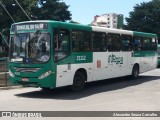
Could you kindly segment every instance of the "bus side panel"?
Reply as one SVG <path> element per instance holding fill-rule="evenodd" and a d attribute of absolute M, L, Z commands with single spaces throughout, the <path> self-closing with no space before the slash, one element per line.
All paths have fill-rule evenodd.
<path fill-rule="evenodd" d="M 94 72 L 93 77 L 93 81 L 106 79 L 114 77 L 113 76 L 113 71 L 112 73 L 113 69 L 113 65 L 112 63 L 108 63 L 108 56 L 107 54 L 109 53 L 105 52 L 94 52 L 93 55 L 93 74 Z"/>
<path fill-rule="evenodd" d="M 157 56 L 155 51 L 135 51 L 134 54 L 135 63 L 139 63 L 140 69 L 140 73 L 147 72 L 147 71 L 155 69 L 157 66 Z"/>
<path fill-rule="evenodd" d="M 127 52 L 123 52 L 122 51 L 118 52 L 94 52 L 93 57 L 94 57 L 93 62 L 93 68 L 94 72 L 93 77 L 93 81 L 100 80 L 108 79 L 111 78 L 124 76 L 131 75 L 132 73 L 133 63 L 135 62 L 132 56 L 132 52 L 131 51 Z"/>
<path fill-rule="evenodd" d="M 65 86 L 70 84 L 69 81 L 71 78 L 70 74 L 71 76 L 71 70 L 69 69 L 70 65 L 69 64 L 65 64 L 63 65 L 57 65 L 57 72 L 56 83 L 56 87 Z"/>
<path fill-rule="evenodd" d="M 56 87 L 59 87 L 68 85 L 72 85 L 73 83 L 74 76 L 77 70 L 80 69 L 84 69 L 87 73 L 87 79 L 89 82 L 92 78 L 92 65 L 93 57 L 92 52 L 76 52 L 78 53 L 73 53 L 69 56 L 66 58 L 65 58 L 57 63 L 57 74 L 56 83 Z"/>

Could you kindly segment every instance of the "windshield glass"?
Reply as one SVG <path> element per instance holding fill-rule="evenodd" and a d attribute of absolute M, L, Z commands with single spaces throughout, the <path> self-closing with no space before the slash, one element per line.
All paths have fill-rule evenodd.
<path fill-rule="evenodd" d="M 16 34 L 13 36 L 11 36 L 10 46 L 10 50 L 9 57 L 11 62 L 28 63 L 40 63 L 47 62 L 49 60 L 50 56 L 50 37 L 48 33 L 42 33 L 39 31 L 38 31 L 34 33 L 22 33 Z"/>

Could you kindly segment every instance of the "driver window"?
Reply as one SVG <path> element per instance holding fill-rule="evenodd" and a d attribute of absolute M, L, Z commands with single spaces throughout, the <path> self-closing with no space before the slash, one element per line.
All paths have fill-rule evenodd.
<path fill-rule="evenodd" d="M 69 44 L 70 34 L 69 30 L 63 29 L 57 30 L 59 29 L 55 29 L 54 32 L 54 46 L 53 44 L 54 48 L 54 60 L 57 61 L 58 61 L 66 57 L 67 55 L 68 57 L 69 51 Z"/>

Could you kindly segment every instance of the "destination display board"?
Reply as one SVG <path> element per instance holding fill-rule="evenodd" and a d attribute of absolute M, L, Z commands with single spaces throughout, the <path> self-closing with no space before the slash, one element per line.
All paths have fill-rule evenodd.
<path fill-rule="evenodd" d="M 47 25 L 48 27 L 47 23 L 27 23 L 25 24 L 20 24 L 12 25 L 12 27 L 11 31 L 16 31 L 29 30 L 47 30 Z"/>

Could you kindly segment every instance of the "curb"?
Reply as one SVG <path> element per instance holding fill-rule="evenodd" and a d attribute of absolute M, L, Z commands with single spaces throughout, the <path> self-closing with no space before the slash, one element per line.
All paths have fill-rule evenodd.
<path fill-rule="evenodd" d="M 4 87 L 0 87 L 0 90 L 8 90 L 13 89 L 22 88 L 22 86 L 6 86 Z"/>

